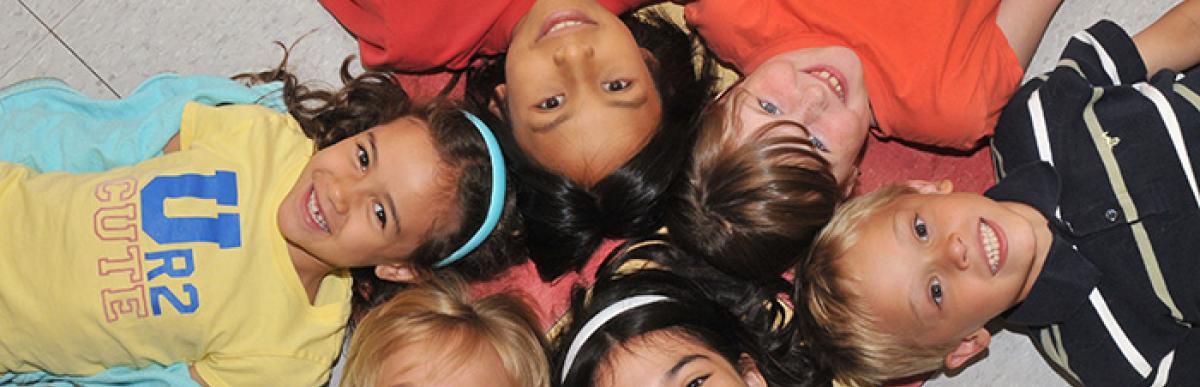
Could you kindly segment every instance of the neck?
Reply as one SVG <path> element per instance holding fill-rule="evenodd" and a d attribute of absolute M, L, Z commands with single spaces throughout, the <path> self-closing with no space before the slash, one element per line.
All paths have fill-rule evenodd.
<path fill-rule="evenodd" d="M 333 269 L 333 267 L 304 250 L 288 242 L 287 246 L 289 255 L 310 303 L 312 305 L 315 301 L 315 297 L 325 276 L 329 274 Z"/>
<path fill-rule="evenodd" d="M 1033 285 L 1039 277 L 1046 259 L 1050 251 L 1054 238 L 1047 219 L 1041 212 L 1029 205 L 1022 203 L 1018 203 L 1019 205 L 1014 207 L 1014 210 L 1028 221 L 1032 228 L 1035 239 L 1035 250 L 1029 273 L 1018 297 L 1018 301 L 1023 301 L 1028 295 Z"/>

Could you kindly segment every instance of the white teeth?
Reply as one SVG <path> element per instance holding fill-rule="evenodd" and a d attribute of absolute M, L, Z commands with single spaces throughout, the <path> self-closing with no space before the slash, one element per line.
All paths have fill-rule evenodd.
<path fill-rule="evenodd" d="M 547 34 L 565 28 L 573 26 L 585 24 L 581 21 L 575 20 L 567 20 L 554 24 L 547 32 Z"/>
<path fill-rule="evenodd" d="M 317 203 L 315 190 L 309 192 L 310 193 L 307 204 L 308 209 L 313 218 L 325 233 L 330 231 L 328 224 L 323 216 Z"/>
<path fill-rule="evenodd" d="M 999 242 L 994 230 L 985 222 L 980 222 L 979 230 L 981 235 L 986 252 L 991 272 L 994 274 L 998 271 L 998 267 L 1000 259 Z"/>
<path fill-rule="evenodd" d="M 819 71 L 815 72 L 808 73 L 823 80 L 829 85 L 830 89 L 834 91 L 838 96 L 843 98 L 845 97 L 842 86 L 839 79 L 829 72 L 827 71 Z"/>

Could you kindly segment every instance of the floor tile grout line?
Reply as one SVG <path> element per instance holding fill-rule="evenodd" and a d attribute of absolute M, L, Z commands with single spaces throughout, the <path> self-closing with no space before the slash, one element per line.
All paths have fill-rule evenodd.
<path fill-rule="evenodd" d="M 106 81 L 79 55 L 44 21 L 29 7 L 25 4 L 24 0 L 17 0 L 21 7 L 34 17 L 36 21 L 44 27 L 52 37 L 56 40 L 73 56 L 98 80 L 114 95 L 118 98 L 122 98 L 121 94 L 119 93 Z"/>

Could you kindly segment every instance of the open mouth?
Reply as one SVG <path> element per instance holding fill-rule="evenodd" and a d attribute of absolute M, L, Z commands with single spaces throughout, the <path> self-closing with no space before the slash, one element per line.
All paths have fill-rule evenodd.
<path fill-rule="evenodd" d="M 844 76 L 838 70 L 824 66 L 816 67 L 804 70 L 804 72 L 824 82 L 827 88 L 834 94 L 845 104 L 847 98 L 844 86 L 847 83 Z"/>
<path fill-rule="evenodd" d="M 318 202 L 315 186 L 309 193 L 307 203 L 307 209 L 311 219 L 319 228 L 329 234 L 330 229 Z"/>
<path fill-rule="evenodd" d="M 591 19 L 581 12 L 577 10 L 568 10 L 554 13 L 546 19 L 536 40 L 540 40 L 546 37 L 564 34 L 574 30 L 596 25 L 596 22 Z"/>
<path fill-rule="evenodd" d="M 990 221 L 981 218 L 979 225 L 979 230 L 980 238 L 991 273 L 995 276 L 1003 266 L 1006 249 L 1002 232 L 996 229 Z"/>

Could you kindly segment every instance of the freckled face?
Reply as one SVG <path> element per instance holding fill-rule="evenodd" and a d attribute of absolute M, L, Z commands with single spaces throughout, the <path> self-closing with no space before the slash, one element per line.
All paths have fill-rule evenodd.
<path fill-rule="evenodd" d="M 499 88 L 505 98 L 515 139 L 520 147 L 537 162 L 585 186 L 590 186 L 630 159 L 644 146 L 657 129 L 662 115 L 661 102 L 643 52 L 619 18 L 592 0 L 539 0 L 515 27 L 506 58 L 506 83 Z"/>
<path fill-rule="evenodd" d="M 454 197 L 441 174 L 448 173 L 434 147 L 429 130 L 424 122 L 411 118 L 402 118 L 373 128 L 318 151 L 310 160 L 279 208 L 277 222 L 293 256 L 312 258 L 333 268 L 364 267 L 403 262 L 439 224 L 434 222 L 454 204 Z"/>
<path fill-rule="evenodd" d="M 814 142 L 820 144 L 826 158 L 832 165 L 832 172 L 841 184 L 855 177 L 853 173 L 867 135 L 871 120 L 871 112 L 860 59 L 853 51 L 845 47 L 834 46 L 802 49 L 777 55 L 751 71 L 726 97 L 733 116 L 742 122 L 739 137 L 744 141 L 765 125 L 773 121 L 786 120 L 798 123 L 808 129 Z M 735 98 L 739 93 L 746 93 L 743 98 Z"/>
<path fill-rule="evenodd" d="M 904 195 L 862 223 L 859 240 L 842 259 L 846 285 L 860 292 L 870 310 L 896 334 L 907 335 L 927 343 L 949 343 L 962 339 L 1026 297 L 1040 269 L 1051 238 L 1045 218 L 1027 205 L 1011 202 L 997 202 L 977 194 L 953 193 L 949 194 L 914 194 Z"/>
<path fill-rule="evenodd" d="M 746 387 L 747 382 L 731 363 L 719 354 L 697 343 L 686 335 L 664 331 L 656 331 L 631 339 L 625 344 L 613 347 L 601 369 L 597 371 L 596 387 L 636 386 L 657 387 L 675 386 L 682 387 L 716 387 L 733 386 Z M 749 378 L 760 377 L 757 370 L 752 370 L 745 376 Z"/>

